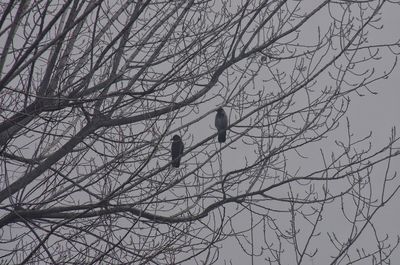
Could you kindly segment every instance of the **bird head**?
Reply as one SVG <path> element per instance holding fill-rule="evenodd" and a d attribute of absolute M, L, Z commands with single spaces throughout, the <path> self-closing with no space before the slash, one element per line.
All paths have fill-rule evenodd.
<path fill-rule="evenodd" d="M 174 135 L 172 139 L 172 141 L 179 141 L 181 139 L 180 136 L 176 135 Z"/>

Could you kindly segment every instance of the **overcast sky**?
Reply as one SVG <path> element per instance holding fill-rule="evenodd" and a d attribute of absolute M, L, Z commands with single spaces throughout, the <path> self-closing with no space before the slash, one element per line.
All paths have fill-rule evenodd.
<path fill-rule="evenodd" d="M 372 131 L 372 139 L 373 148 L 379 148 L 388 142 L 391 133 L 391 129 L 396 125 L 398 136 L 400 133 L 400 105 L 398 102 L 400 98 L 400 65 L 399 62 L 396 68 L 388 79 L 380 80 L 368 88 L 378 94 L 374 95 L 365 91 L 364 96 L 352 95 L 349 109 L 346 116 L 349 118 L 353 134 L 361 138 L 368 135 Z M 371 39 L 374 44 L 393 43 L 400 39 L 400 32 L 399 28 L 400 22 L 400 8 L 387 8 L 383 10 L 382 29 L 370 35 Z M 387 205 L 375 219 L 377 228 L 383 238 L 386 233 L 392 238 L 394 243 L 396 236 L 400 234 L 399 223 L 400 225 L 400 194 L 397 194 L 396 198 Z M 311 158 L 307 160 L 301 160 L 301 164 L 297 164 L 296 161 L 291 160 L 290 163 L 293 168 L 299 168 L 306 169 L 312 167 L 321 162 L 319 150 L 321 148 L 327 153 L 336 148 L 326 141 L 324 146 L 311 144 L 302 149 L 303 154 Z M 235 245 L 228 244 L 224 244 L 223 257 L 234 264 L 250 264 L 250 258 L 242 255 L 235 255 L 235 250 L 238 246 L 235 241 Z M 322 237 L 328 238 L 326 234 L 329 231 L 338 231 L 342 228 L 340 222 L 331 222 L 340 214 L 339 207 L 335 208 L 333 207 L 331 212 L 327 211 L 324 218 L 331 219 L 327 224 L 325 232 L 322 228 Z M 332 250 L 332 246 L 323 240 L 315 242 L 323 242 L 323 245 L 315 245 L 323 255 L 315 259 L 309 259 L 310 264 L 322 264 L 329 259 L 330 254 L 337 253 Z M 344 126 L 347 120 L 343 119 L 341 123 L 341 129 L 335 131 L 329 140 L 342 139 L 346 132 Z M 392 172 L 400 170 L 400 158 L 398 157 L 392 160 Z M 374 178 L 382 178 L 384 173 L 386 162 L 373 175 Z M 391 259 L 394 265 L 400 262 L 400 249 L 398 248 Z M 382 69 L 389 64 L 392 64 L 395 58 L 389 55 L 388 59 L 380 61 Z M 373 239 L 367 237 L 360 239 L 366 247 L 368 243 L 375 244 Z M 322 15 L 316 18 L 322 26 L 326 18 Z M 391 188 L 400 184 L 400 180 L 397 180 Z M 378 184 L 380 186 L 372 187 L 377 191 L 382 187 Z M 381 52 L 388 54 L 383 48 Z M 396 50 L 400 53 L 400 47 Z M 377 71 L 382 70 L 377 67 Z"/>
<path fill-rule="evenodd" d="M 352 93 L 350 106 L 346 115 L 350 119 L 351 128 L 355 138 L 363 138 L 372 132 L 372 149 L 379 148 L 388 142 L 392 127 L 397 126 L 400 134 L 400 106 L 397 102 L 400 97 L 400 68 L 398 64 L 390 78 L 373 83 L 369 88 L 375 95 L 365 90 L 360 90 L 361 96 Z M 321 149 L 328 155 L 338 148 L 334 145 L 334 140 L 345 140 L 346 132 L 346 119 L 341 119 L 340 128 L 328 134 L 329 138 L 320 142 L 308 144 L 300 148 L 303 156 L 310 159 L 298 159 L 288 154 L 288 168 L 292 172 L 296 172 L 300 175 L 323 167 L 320 151 Z M 324 221 L 319 228 L 321 232 L 321 238 L 314 241 L 312 247 L 318 248 L 321 255 L 317 260 L 310 259 L 310 264 L 321 264 L 331 256 L 336 253 L 327 242 L 327 231 L 334 231 L 345 234 L 349 232 L 344 230 L 340 220 L 335 221 L 339 215 L 340 205 L 333 205 L 326 206 L 332 210 L 325 210 Z M 397 41 L 400 37 L 400 8 L 387 8 L 382 11 L 384 28 L 370 35 L 371 42 L 378 45 Z M 243 144 L 240 140 L 235 142 L 221 152 L 224 172 L 242 167 L 247 163 L 246 157 L 252 163 L 256 158 L 252 148 L 258 147 Z M 186 148 L 208 137 L 215 132 L 214 123 L 215 112 L 194 123 L 175 133 L 181 134 Z M 400 220 L 400 197 L 399 195 L 376 217 L 377 227 L 382 236 L 388 233 L 391 237 L 400 234 L 399 224 Z M 183 110 L 192 113 L 188 116 L 174 122 L 170 128 L 174 129 L 203 115 L 224 102 L 224 97 L 218 94 L 219 90 L 223 91 L 230 85 L 225 83 L 224 76 L 219 79 L 226 87 L 221 88 L 217 83 L 212 93 L 216 91 L 214 96 L 208 95 L 208 101 L 199 105 L 195 112 L 190 105 Z M 240 246 L 236 240 L 232 238 L 217 244 L 223 247 L 221 251 L 221 261 L 216 264 L 223 264 L 222 259 L 235 264 L 250 264 L 250 258 L 246 256 L 239 250 Z M 197 161 L 205 161 L 210 153 L 218 149 L 220 145 L 215 142 L 204 149 L 200 148 L 185 156 L 182 160 L 181 171 L 177 171 L 176 176 L 183 173 L 196 166 Z M 169 153 L 170 143 L 168 138 L 159 148 L 163 154 L 151 161 L 149 168 L 153 170 L 160 165 L 165 165 L 169 163 Z M 377 64 L 376 71 L 378 72 L 394 62 L 395 58 L 383 49 L 382 53 L 384 59 Z M 235 228 L 240 229 L 248 228 L 249 217 L 244 210 L 236 217 Z M 383 163 L 373 174 L 377 184 L 373 189 L 379 191 L 381 181 L 385 169 Z M 326 22 L 326 15 L 322 12 L 309 22 L 311 26 L 319 25 L 323 27 Z M 206 164 L 204 172 L 199 173 L 199 176 L 213 178 L 212 174 L 206 175 L 208 169 L 214 174 L 218 173 L 218 161 L 214 159 L 211 171 Z M 302 34 L 307 32 L 299 38 L 308 39 L 312 42 L 315 37 L 315 27 L 308 32 L 306 26 L 302 30 Z M 272 190 L 271 194 L 284 197 L 288 195 L 288 185 Z M 273 89 L 272 87 L 265 88 L 263 81 L 264 76 L 256 76 L 254 89 Z M 233 130 L 241 131 L 246 126 L 233 128 L 228 134 L 228 143 L 231 138 L 240 134 Z M 392 161 L 392 173 L 396 170 L 400 170 L 400 157 Z M 230 122 L 234 122 L 238 115 L 227 106 L 225 109 L 228 115 L 232 114 Z M 280 224 L 289 226 L 290 220 L 286 220 L 289 214 L 285 213 L 285 217 L 279 220 Z M 238 206 L 230 204 L 226 206 L 227 211 L 236 212 Z M 400 260 L 400 249 L 398 249 L 392 261 Z M 172 179 L 175 175 L 166 170 L 158 175 L 170 174 Z M 259 243 L 256 247 L 263 247 L 262 237 L 258 237 Z M 325 84 L 325 80 L 319 80 L 321 86 L 316 89 L 322 89 Z M 369 238 L 362 238 L 364 244 L 368 246 Z M 198 175 L 192 174 L 187 180 L 196 179 Z M 157 138 L 150 132 L 146 131 L 149 138 Z M 171 91 L 180 91 L 177 87 L 172 86 Z M 128 116 L 136 115 L 133 110 L 132 113 L 123 113 Z M 126 131 L 122 133 L 131 136 L 132 131 Z M 188 207 L 185 205 L 178 205 L 175 209 Z M 263 262 L 263 257 L 257 257 L 257 262 Z M 100 165 L 102 156 L 96 154 Z M 144 130 L 143 127 L 137 126 L 137 130 Z M 182 98 L 178 97 L 177 101 L 188 95 L 182 94 Z M 130 174 L 126 173 L 122 176 L 128 178 Z M 44 61 L 43 70 L 48 62 Z M 244 60 L 236 65 L 244 64 Z M 248 90 L 253 89 L 251 83 Z M 200 85 L 193 89 L 201 89 Z M 274 181 L 272 176 L 268 181 Z M 395 184 L 400 184 L 399 178 Z M 374 240 L 370 240 L 371 244 L 374 244 Z M 25 151 L 25 156 L 30 151 Z M 205 199 L 205 204 L 210 203 Z M 59 148 L 55 144 L 54 149 Z M 253 177 L 258 180 L 259 176 Z M 395 185 L 387 188 L 392 189 Z M 309 0 L 309 4 L 314 2 Z M 79 52 L 76 56 L 80 56 Z M 160 211 L 164 214 L 168 213 Z"/>

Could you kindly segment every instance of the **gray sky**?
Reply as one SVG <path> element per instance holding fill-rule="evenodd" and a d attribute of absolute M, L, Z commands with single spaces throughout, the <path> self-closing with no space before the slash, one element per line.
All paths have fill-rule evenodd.
<path fill-rule="evenodd" d="M 400 68 L 399 64 L 388 79 L 380 80 L 368 88 L 377 93 L 377 96 L 365 91 L 364 96 L 352 95 L 349 109 L 346 115 L 349 119 L 354 136 L 361 138 L 372 132 L 372 147 L 376 149 L 388 143 L 392 127 L 396 126 L 398 136 L 400 132 L 400 106 L 398 102 L 400 97 Z M 310 259 L 308 264 L 328 264 L 323 262 L 329 260 L 329 256 L 337 253 L 332 249 L 332 245 L 327 243 L 327 232 L 335 231 L 339 235 L 344 226 L 336 217 L 340 214 L 339 207 L 331 207 L 333 211 L 326 211 L 325 218 L 326 222 L 321 227 L 321 240 L 317 240 L 314 246 L 319 248 L 319 258 Z M 392 243 L 396 241 L 396 235 L 399 235 L 400 212 L 399 208 L 400 200 L 400 195 L 399 194 L 375 217 L 377 230 L 380 234 L 381 238 L 388 234 Z M 309 156 L 309 159 L 299 161 L 291 160 L 290 164 L 295 168 L 303 169 L 312 168 L 321 163 L 319 149 L 322 148 L 327 154 L 336 147 L 330 141 L 343 138 L 345 131 L 346 120 L 342 118 L 341 128 L 330 134 L 330 139 L 321 147 L 320 143 L 308 145 L 303 149 L 303 155 Z M 400 39 L 399 27 L 400 23 L 399 8 L 387 8 L 383 10 L 382 29 L 371 34 L 371 44 L 391 43 Z M 250 264 L 250 258 L 235 254 L 239 247 L 236 241 L 234 244 L 222 243 L 223 247 L 222 256 L 233 264 Z M 359 242 L 364 245 L 366 250 L 376 245 L 372 238 L 361 237 Z M 382 179 L 385 171 L 385 163 L 374 171 L 373 178 Z M 392 55 L 381 61 L 382 68 L 376 67 L 378 72 L 395 60 Z M 392 162 L 391 172 L 400 170 L 400 158 L 394 158 Z M 396 264 L 400 259 L 400 249 L 397 249 L 391 260 Z M 373 188 L 374 191 L 379 191 L 381 184 L 379 180 Z M 262 257 L 257 257 L 255 265 L 263 262 Z M 325 17 L 321 16 L 317 18 L 322 25 Z M 400 184 L 398 179 L 388 190 Z M 400 53 L 400 46 L 396 48 Z M 382 48 L 383 54 L 387 54 Z M 349 231 L 345 230 L 344 235 Z M 293 255 L 287 253 L 283 255 Z"/>
<path fill-rule="evenodd" d="M 349 110 L 345 116 L 349 118 L 354 138 L 362 138 L 372 131 L 373 150 L 379 148 L 389 141 L 391 127 L 396 126 L 400 129 L 400 106 L 397 102 L 400 96 L 398 85 L 400 84 L 400 69 L 398 65 L 389 79 L 380 80 L 368 88 L 378 95 L 373 95 L 361 88 L 360 92 L 366 96 L 359 96 L 352 94 Z M 176 133 L 181 134 L 187 150 L 191 146 L 215 133 L 214 122 L 215 113 L 213 112 L 202 118 L 207 112 L 223 103 L 230 91 L 225 95 L 219 95 L 220 90 L 223 91 L 236 82 L 231 80 L 226 81 L 223 75 L 213 89 L 206 103 L 200 105 L 198 109 L 190 106 L 184 109 L 189 115 L 181 120 L 176 120 L 170 129 L 174 129 L 194 119 L 200 120 Z M 320 152 L 321 148 L 327 156 L 332 152 L 337 151 L 334 140 L 340 140 L 345 141 L 346 132 L 345 127 L 347 119 L 342 119 L 339 129 L 328 134 L 328 139 L 299 148 L 303 156 L 309 159 L 299 159 L 293 151 L 287 154 L 287 170 L 299 177 L 323 166 Z M 338 200 L 333 204 L 327 205 L 323 220 L 318 228 L 322 235 L 312 243 L 311 248 L 318 248 L 321 255 L 309 263 L 323 264 L 330 256 L 336 253 L 330 244 L 327 236 L 327 232 L 335 232 L 343 237 L 349 232 L 344 220 L 340 217 L 340 201 Z M 257 158 L 254 152 L 256 145 L 245 145 L 241 139 L 222 151 L 222 166 L 224 173 L 245 166 L 248 160 L 250 164 Z M 384 15 L 382 21 L 383 29 L 370 35 L 370 44 L 378 44 L 398 41 L 400 37 L 398 28 L 400 24 L 400 9 L 389 8 L 382 11 Z M 376 227 L 381 235 L 388 234 L 392 236 L 399 234 L 400 212 L 398 208 L 400 196 L 397 196 L 377 217 Z M 204 149 L 201 147 L 186 155 L 182 160 L 181 171 L 172 174 L 166 170 L 155 176 L 161 178 L 166 176 L 172 178 L 184 173 L 195 167 L 198 163 L 206 160 L 209 154 L 218 149 L 220 145 L 206 143 Z M 240 251 L 240 245 L 235 238 L 216 243 L 222 247 L 219 265 L 224 260 L 233 264 L 250 264 L 250 258 Z M 288 213 L 280 214 L 279 210 L 287 211 L 289 205 L 272 201 L 264 205 L 276 211 L 271 214 L 271 218 L 277 218 L 280 226 L 287 228 L 291 226 Z M 228 204 L 225 209 L 232 215 L 238 212 L 233 227 L 239 231 L 247 229 L 251 220 L 247 211 L 239 212 L 236 204 Z M 327 14 L 321 13 L 310 21 L 310 32 L 306 25 L 299 40 L 314 42 L 315 38 L 316 25 L 324 26 Z M 277 92 L 277 87 L 268 87 L 269 83 L 264 80 L 269 76 L 262 71 L 246 89 L 257 91 Z M 149 171 L 168 163 L 170 142 L 165 140 L 157 154 L 163 153 L 148 165 Z M 384 164 L 376 168 L 372 175 L 372 190 L 379 192 L 382 178 L 385 170 Z M 204 172 L 199 173 L 200 177 L 212 179 L 207 184 L 215 184 L 214 173 L 218 171 L 218 160 L 214 158 L 212 170 L 208 163 L 204 168 Z M 382 54 L 384 59 L 376 64 L 376 71 L 379 72 L 394 61 L 393 56 L 383 49 Z M 262 236 L 262 225 L 254 230 L 256 253 L 265 246 Z M 280 198 L 287 196 L 290 188 L 286 185 L 271 191 L 270 195 Z M 331 86 L 335 83 L 328 80 L 319 80 L 316 89 L 322 89 L 326 86 Z M 229 109 L 229 104 L 225 109 L 232 123 L 240 116 Z M 194 174 L 178 185 L 192 184 L 200 179 Z M 235 137 L 244 128 L 233 128 L 228 134 L 228 141 Z M 400 169 L 400 158 L 395 158 L 392 163 L 391 173 Z M 331 192 L 339 192 L 344 182 L 338 182 L 330 186 Z M 367 247 L 375 241 L 362 237 L 359 242 Z M 287 263 L 288 257 L 292 258 L 294 254 L 289 251 L 283 254 L 283 261 Z M 298 185 L 293 189 L 303 196 L 307 191 Z M 255 264 L 262 264 L 264 260 L 263 256 L 255 256 Z M 146 140 L 156 138 L 151 131 L 146 131 Z M 284 70 L 290 71 L 292 62 L 281 65 Z M 400 251 L 397 250 L 393 261 L 400 260 Z M 185 209 L 186 205 L 178 205 L 172 210 Z M 165 129 L 165 120 L 160 120 L 160 129 Z M 242 67 L 248 62 L 244 60 L 234 67 Z M 238 190 L 242 193 L 247 187 L 239 185 Z M 305 95 L 300 95 L 296 100 L 301 103 Z M 96 154 L 88 154 L 95 156 L 101 164 L 102 158 Z M 121 176 L 127 179 L 130 168 Z M 117 133 L 129 135 L 134 130 Z M 183 92 L 181 99 L 179 94 L 176 100 L 181 100 L 186 96 Z M 171 91 L 185 88 L 171 87 Z M 136 115 L 132 108 L 130 113 L 125 115 Z M 298 223 L 305 226 L 303 232 L 308 230 L 305 223 Z M 212 212 L 217 215 L 222 207 Z M 268 239 L 273 238 L 274 234 L 267 234 Z M 202 89 L 199 84 L 192 89 Z M 146 126 L 140 127 L 134 128 L 140 131 Z M 255 106 L 260 102 L 255 102 L 250 108 Z M 390 191 L 395 185 L 386 188 Z M 81 121 L 85 122 L 84 118 L 80 115 Z M 42 67 L 47 64 L 44 59 Z M 399 179 L 393 184 L 399 184 Z M 57 150 L 58 145 L 52 147 Z M 30 151 L 25 151 L 25 156 Z M 287 208 L 281 209 L 282 205 Z M 198 185 L 200 189 L 205 188 Z"/>

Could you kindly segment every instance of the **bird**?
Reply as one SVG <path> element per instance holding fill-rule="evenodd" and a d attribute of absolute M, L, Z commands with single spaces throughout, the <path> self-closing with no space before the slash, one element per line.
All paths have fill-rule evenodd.
<path fill-rule="evenodd" d="M 174 135 L 172 139 L 171 153 L 172 161 L 172 166 L 176 168 L 179 168 L 180 164 L 180 159 L 184 149 L 184 145 L 180 136 L 178 135 Z"/>
<path fill-rule="evenodd" d="M 224 143 L 226 140 L 226 132 L 228 125 L 228 119 L 226 114 L 223 108 L 221 107 L 217 109 L 217 113 L 215 119 L 215 125 L 218 131 L 218 142 L 220 143 Z"/>

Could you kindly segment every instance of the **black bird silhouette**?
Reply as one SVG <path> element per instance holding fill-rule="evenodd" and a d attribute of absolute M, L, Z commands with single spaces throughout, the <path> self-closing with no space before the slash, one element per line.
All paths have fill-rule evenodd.
<path fill-rule="evenodd" d="M 180 136 L 176 135 L 174 135 L 172 139 L 171 153 L 172 159 L 172 166 L 176 168 L 179 168 L 180 164 L 180 160 L 182 153 L 183 155 L 184 146 Z"/>
<path fill-rule="evenodd" d="M 226 130 L 228 126 L 228 119 L 226 114 L 222 107 L 221 107 L 217 109 L 217 113 L 215 119 L 215 125 L 218 131 L 218 139 L 219 143 L 222 143 L 226 141 Z"/>

